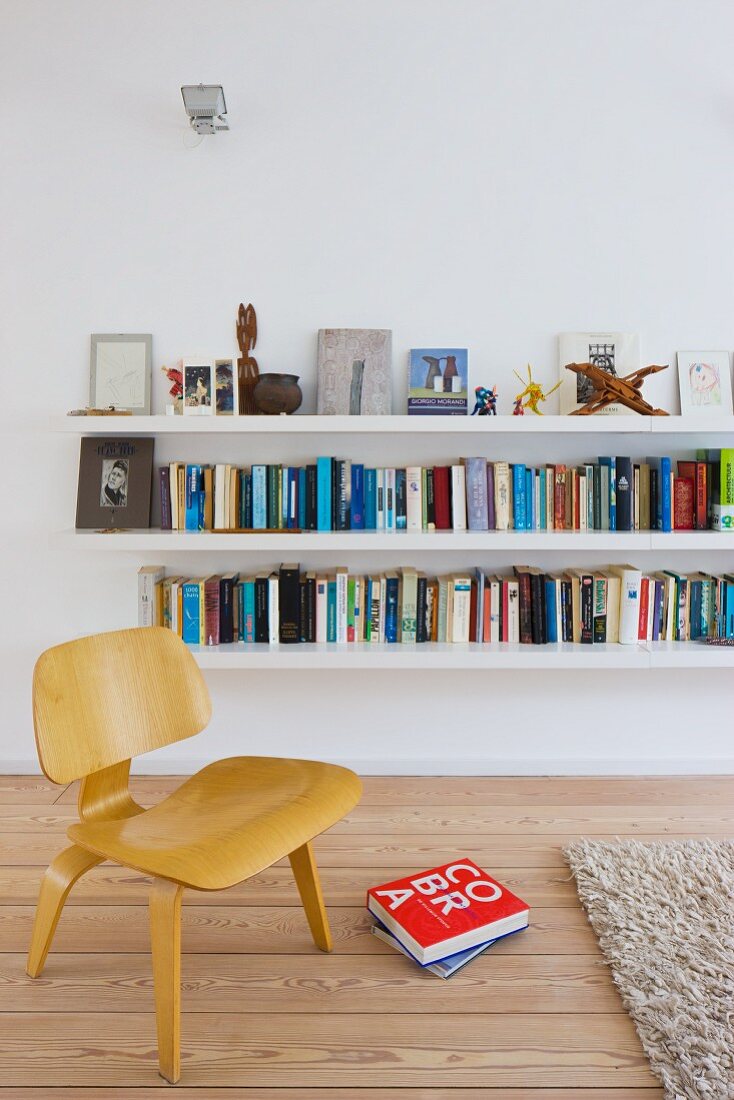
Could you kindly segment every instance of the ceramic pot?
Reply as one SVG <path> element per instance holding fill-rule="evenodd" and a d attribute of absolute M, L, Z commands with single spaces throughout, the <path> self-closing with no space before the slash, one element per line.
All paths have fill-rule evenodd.
<path fill-rule="evenodd" d="M 302 392 L 298 384 L 299 376 L 290 374 L 262 373 L 259 378 L 253 392 L 255 404 L 259 412 L 267 415 L 290 414 L 296 411 L 302 403 Z"/>

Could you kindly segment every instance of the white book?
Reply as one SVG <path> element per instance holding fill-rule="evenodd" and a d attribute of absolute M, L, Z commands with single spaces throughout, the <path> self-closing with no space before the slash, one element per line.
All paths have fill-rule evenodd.
<path fill-rule="evenodd" d="M 381 925 L 373 925 L 371 929 L 372 934 L 398 951 L 413 961 L 424 970 L 442 978 L 447 979 L 470 961 L 493 945 L 497 940 L 492 940 L 474 947 L 429 964 L 420 964 L 415 958 L 401 943 L 394 935 Z"/>
<path fill-rule="evenodd" d="M 422 468 L 417 466 L 406 467 L 406 506 L 407 530 L 423 530 L 422 504 Z"/>
<path fill-rule="evenodd" d="M 464 464 L 451 465 L 451 499 L 452 527 L 454 531 L 465 531 L 467 527 L 466 477 L 466 473 Z"/>
<path fill-rule="evenodd" d="M 619 623 L 621 580 L 619 576 L 609 571 L 604 571 L 607 581 L 607 620 L 606 639 L 608 644 L 619 642 Z"/>
<path fill-rule="evenodd" d="M 501 639 L 500 634 L 500 618 L 501 584 L 498 576 L 493 576 L 488 579 L 490 586 L 490 644 L 499 643 Z"/>
<path fill-rule="evenodd" d="M 380 593 L 379 612 L 378 635 L 378 642 L 385 644 L 385 620 L 386 598 L 386 576 L 382 573 L 379 578 L 379 589 Z"/>
<path fill-rule="evenodd" d="M 502 461 L 497 461 L 494 465 L 495 505 L 495 522 L 497 531 L 509 531 L 510 519 L 510 480 L 509 463 Z"/>
<path fill-rule="evenodd" d="M 316 628 L 316 643 L 325 643 L 327 639 L 328 592 L 328 581 L 326 576 L 318 576 L 316 580 L 316 612 L 315 616 Z"/>
<path fill-rule="evenodd" d="M 611 565 L 610 570 L 621 578 L 619 625 L 619 644 L 638 644 L 641 571 L 630 565 Z"/>
<path fill-rule="evenodd" d="M 404 643 L 415 643 L 417 639 L 417 591 L 418 575 L 416 570 L 411 568 L 402 569 L 401 600 L 398 613 L 399 640 Z"/>
<path fill-rule="evenodd" d="M 268 619 L 269 641 L 270 645 L 279 643 L 279 578 L 277 573 L 271 573 L 268 578 Z"/>
<path fill-rule="evenodd" d="M 151 627 L 156 625 L 156 585 L 162 581 L 165 575 L 165 568 L 161 566 L 143 566 L 138 571 L 138 626 L 145 627 Z"/>
<path fill-rule="evenodd" d="M 344 567 L 339 567 L 336 571 L 336 642 L 339 644 L 346 644 L 347 640 L 347 614 L 348 592 L 348 570 Z"/>
<path fill-rule="evenodd" d="M 452 586 L 453 592 L 452 623 L 451 630 L 451 641 L 455 643 L 465 643 L 469 642 L 470 628 L 471 580 L 470 576 L 460 575 L 455 575 Z"/>
<path fill-rule="evenodd" d="M 226 468 L 224 464 L 216 464 L 215 469 L 214 513 L 214 527 L 218 529 L 225 529 L 225 470 Z"/>
<path fill-rule="evenodd" d="M 586 473 L 579 474 L 578 481 L 579 507 L 579 514 L 580 530 L 585 532 L 588 528 L 587 519 L 587 480 Z"/>

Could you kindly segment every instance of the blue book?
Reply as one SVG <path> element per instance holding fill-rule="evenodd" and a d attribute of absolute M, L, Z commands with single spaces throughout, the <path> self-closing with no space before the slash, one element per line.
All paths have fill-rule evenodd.
<path fill-rule="evenodd" d="M 299 467 L 297 473 L 298 480 L 297 485 L 298 519 L 297 526 L 302 530 L 306 530 L 306 516 L 307 476 L 305 467 Z"/>
<path fill-rule="evenodd" d="M 399 580 L 397 574 L 386 574 L 385 603 L 385 642 L 390 643 L 397 643 L 398 637 Z"/>
<path fill-rule="evenodd" d="M 547 637 L 548 644 L 558 642 L 557 606 L 556 601 L 556 585 L 558 582 L 546 576 L 545 585 L 546 619 Z"/>
<path fill-rule="evenodd" d="M 366 468 L 364 471 L 364 528 L 367 530 L 376 530 L 377 526 L 377 471 L 373 468 Z"/>
<path fill-rule="evenodd" d="M 185 643 L 198 645 L 200 641 L 200 586 L 199 581 L 186 581 L 182 586 L 182 638 Z"/>
<path fill-rule="evenodd" d="M 255 642 L 255 584 L 254 579 L 248 579 L 243 582 L 243 604 L 242 637 L 244 642 Z"/>
<path fill-rule="evenodd" d="M 672 465 L 670 457 L 660 457 L 659 497 L 658 512 L 660 519 L 659 529 L 669 533 L 672 529 Z"/>
<path fill-rule="evenodd" d="M 526 472 L 524 464 L 512 464 L 513 490 L 513 522 L 515 530 L 526 530 Z"/>
<path fill-rule="evenodd" d="M 351 469 L 351 530 L 365 530 L 365 488 L 364 465 L 353 463 Z"/>
<path fill-rule="evenodd" d="M 317 531 L 332 531 L 332 458 L 328 457 L 318 457 L 317 462 Z"/>
<path fill-rule="evenodd" d="M 197 531 L 203 529 L 203 510 L 202 506 L 203 484 L 202 466 L 197 465 L 187 465 L 185 481 L 185 531 Z"/>
<path fill-rule="evenodd" d="M 337 630 L 336 626 L 337 612 L 336 583 L 336 578 L 329 577 L 327 584 L 327 642 L 336 642 L 337 638 Z"/>
<path fill-rule="evenodd" d="M 252 529 L 267 529 L 267 467 L 263 465 L 252 465 Z"/>
<path fill-rule="evenodd" d="M 598 460 L 599 464 L 609 468 L 609 531 L 616 531 L 617 527 L 616 516 L 616 482 L 617 478 L 616 471 L 616 459 L 612 456 L 599 456 Z"/>

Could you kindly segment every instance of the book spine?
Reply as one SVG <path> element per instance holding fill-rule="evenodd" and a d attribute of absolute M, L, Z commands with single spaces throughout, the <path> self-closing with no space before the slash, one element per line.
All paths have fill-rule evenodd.
<path fill-rule="evenodd" d="M 182 601 L 181 605 L 182 615 L 182 640 L 188 644 L 199 644 L 200 636 L 200 627 L 199 623 L 200 611 L 200 586 L 198 581 L 186 581 L 181 587 Z"/>
<path fill-rule="evenodd" d="M 418 596 L 418 576 L 414 570 L 404 570 L 402 577 L 402 605 L 400 610 L 401 628 L 401 641 L 408 644 L 417 642 Z"/>
<path fill-rule="evenodd" d="M 423 472 L 420 467 L 411 466 L 406 469 L 406 520 L 407 530 L 423 530 Z"/>
<path fill-rule="evenodd" d="M 620 644 L 634 644 L 638 643 L 641 576 L 641 572 L 637 570 L 624 569 L 621 573 L 619 640 Z"/>
<path fill-rule="evenodd" d="M 278 576 L 279 636 L 280 644 L 291 644 L 299 642 L 301 637 L 301 581 L 299 567 L 294 565 L 281 565 Z"/>
<path fill-rule="evenodd" d="M 232 643 L 234 639 L 234 588 L 236 578 L 232 576 L 222 577 L 219 583 L 219 606 L 220 610 L 219 623 L 219 639 L 222 644 Z"/>
<path fill-rule="evenodd" d="M 545 619 L 545 604 L 544 575 L 533 571 L 530 575 L 531 599 L 531 635 L 533 644 L 544 644 L 547 640 L 547 623 Z"/>
<path fill-rule="evenodd" d="M 509 529 L 511 514 L 511 485 L 509 464 L 503 461 L 494 463 L 495 509 L 495 530 L 500 531 L 505 531 Z"/>
<path fill-rule="evenodd" d="M 386 601 L 384 617 L 385 621 L 385 643 L 397 643 L 398 637 L 399 595 L 399 578 L 395 575 L 386 575 Z"/>
<path fill-rule="evenodd" d="M 329 457 L 318 457 L 317 462 L 317 531 L 332 531 L 332 464 L 333 460 Z"/>
<path fill-rule="evenodd" d="M 336 576 L 332 575 L 327 578 L 327 642 L 332 643 L 336 643 L 337 639 L 337 591 Z"/>
<path fill-rule="evenodd" d="M 319 576 L 316 581 L 315 621 L 316 633 L 315 639 L 317 643 L 323 643 L 327 642 L 328 632 L 328 579 L 324 576 Z"/>
<path fill-rule="evenodd" d="M 267 643 L 269 639 L 269 618 L 268 611 L 269 579 L 267 575 L 258 575 L 255 579 L 255 641 L 259 643 Z"/>
<path fill-rule="evenodd" d="M 494 464 L 489 462 L 487 464 L 487 503 L 488 525 L 488 530 L 496 530 L 495 493 Z"/>
<path fill-rule="evenodd" d="M 451 519 L 453 531 L 463 531 L 467 529 L 466 480 L 465 468 L 463 464 L 457 464 L 451 466 Z"/>
<path fill-rule="evenodd" d="M 353 462 L 351 470 L 351 511 L 350 524 L 352 530 L 363 530 L 365 526 L 364 474 L 364 465 Z"/>
<path fill-rule="evenodd" d="M 395 468 L 386 468 L 384 472 L 385 498 L 385 521 L 384 526 L 386 531 L 392 531 L 396 530 L 396 513 L 395 509 L 396 499 L 395 494 L 396 476 L 396 472 Z"/>
<path fill-rule="evenodd" d="M 707 476 L 707 463 L 703 461 L 696 461 L 696 527 L 699 529 L 706 529 L 708 525 L 708 499 Z"/>
<path fill-rule="evenodd" d="M 267 625 L 268 635 L 267 640 L 270 645 L 277 644 L 279 640 L 279 621 L 280 617 L 279 598 L 279 582 L 278 575 L 274 573 L 269 575 L 267 579 L 268 591 L 268 604 Z"/>
<path fill-rule="evenodd" d="M 435 497 L 434 474 L 433 468 L 424 469 L 426 486 L 425 497 L 424 525 L 427 530 L 435 530 L 437 525 L 436 522 Z"/>
<path fill-rule="evenodd" d="M 513 525 L 516 531 L 522 531 L 526 530 L 526 469 L 524 464 L 515 463 L 512 467 L 513 511 Z"/>
<path fill-rule="evenodd" d="M 548 643 L 558 643 L 558 638 L 557 604 L 556 593 L 558 581 L 546 576 L 545 585 L 546 621 L 547 629 L 547 639 Z"/>
<path fill-rule="evenodd" d="M 566 495 L 566 481 L 565 477 L 566 469 L 564 465 L 556 465 L 554 469 L 554 530 L 563 530 L 565 525 Z"/>
<path fill-rule="evenodd" d="M 445 466 L 433 468 L 433 474 L 435 505 L 435 524 L 437 530 L 449 530 L 451 526 L 449 480 L 449 468 Z"/>
<path fill-rule="evenodd" d="M 515 574 L 517 578 L 518 588 L 519 618 L 519 644 L 533 644 L 532 619 L 532 591 L 530 574 L 522 567 L 515 567 Z"/>
<path fill-rule="evenodd" d="M 155 601 L 155 586 L 164 578 L 164 570 L 162 566 L 153 572 L 143 566 L 138 573 L 138 625 L 142 627 L 156 626 Z"/>
<path fill-rule="evenodd" d="M 378 467 L 376 471 L 376 529 L 382 531 L 386 529 L 386 488 L 385 481 L 386 469 Z"/>
<path fill-rule="evenodd" d="M 423 574 L 418 574 L 417 579 L 417 608 L 416 643 L 424 643 L 431 640 L 427 628 L 428 586 L 427 577 Z"/>
<path fill-rule="evenodd" d="M 346 639 L 347 643 L 354 643 L 356 640 L 355 623 L 356 603 L 357 577 L 349 576 L 347 582 L 347 604 L 346 627 Z"/>
<path fill-rule="evenodd" d="M 159 470 L 160 509 L 161 515 L 161 530 L 172 530 L 172 515 L 170 485 L 170 470 L 168 466 L 163 466 Z"/>
<path fill-rule="evenodd" d="M 593 582 L 593 643 L 606 643 L 607 639 L 607 578 L 602 575 L 595 575 Z"/>
<path fill-rule="evenodd" d="M 265 465 L 252 465 L 252 527 L 259 530 L 267 528 L 267 471 Z"/>
<path fill-rule="evenodd" d="M 335 626 L 336 634 L 335 640 L 339 644 L 347 644 L 348 585 L 348 572 L 346 568 L 339 568 L 336 570 L 335 583 L 336 609 L 336 622 Z"/>
<path fill-rule="evenodd" d="M 465 643 L 469 641 L 470 631 L 472 582 L 470 577 L 458 576 L 452 580 L 453 592 L 452 643 Z"/>
<path fill-rule="evenodd" d="M 407 530 L 407 483 L 406 470 L 403 468 L 397 468 L 395 472 L 395 522 L 396 530 Z"/>
<path fill-rule="evenodd" d="M 672 466 L 670 457 L 661 457 L 660 462 L 660 482 L 659 486 L 660 496 L 660 514 L 661 520 L 660 529 L 664 532 L 670 532 L 672 529 Z"/>
<path fill-rule="evenodd" d="M 465 460 L 465 468 L 468 526 L 469 530 L 478 531 L 488 530 L 488 511 L 486 459 L 481 457 L 470 457 Z"/>
<path fill-rule="evenodd" d="M 373 468 L 367 468 L 364 473 L 365 497 L 365 530 L 376 530 L 377 526 L 377 471 Z"/>
<path fill-rule="evenodd" d="M 616 456 L 616 523 L 618 531 L 629 531 L 633 530 L 634 513 L 633 508 L 633 477 L 632 462 L 630 456 Z"/>
<path fill-rule="evenodd" d="M 307 520 L 306 516 L 307 510 L 307 474 L 306 467 L 299 467 L 297 473 L 297 505 L 298 513 L 297 526 L 302 530 L 308 530 Z"/>

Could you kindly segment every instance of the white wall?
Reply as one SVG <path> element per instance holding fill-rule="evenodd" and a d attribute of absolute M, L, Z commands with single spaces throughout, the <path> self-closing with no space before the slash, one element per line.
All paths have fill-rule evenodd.
<path fill-rule="evenodd" d="M 206 4 L 184 0 L 0 0 L 2 117 L 0 156 L 0 359 L 3 375 L 2 499 L 4 611 L 0 769 L 26 768 L 34 758 L 30 705 L 30 673 L 39 650 L 75 634 L 131 624 L 135 614 L 135 570 L 151 556 L 77 554 L 48 548 L 49 531 L 72 524 L 76 486 L 76 442 L 47 432 L 47 417 L 86 403 L 90 332 L 126 331 L 154 333 L 154 403 L 161 412 L 166 394 L 159 366 L 185 353 L 232 354 L 236 305 L 252 299 L 258 311 L 260 367 L 302 375 L 306 412 L 314 406 L 315 332 L 322 325 L 392 327 L 398 410 L 402 410 L 405 353 L 411 345 L 468 345 L 474 382 L 498 382 L 503 413 L 509 411 L 514 369 L 532 361 L 540 378 L 556 379 L 556 333 L 590 327 L 641 332 L 645 362 L 668 362 L 677 348 L 731 348 L 734 163 L 734 6 L 727 0 L 227 0 Z M 380 771 L 601 771 L 732 770 L 727 673 L 340 674 L 211 674 L 216 716 L 209 733 L 143 762 L 160 771 L 239 751 L 318 755 Z M 233 129 L 189 149 L 179 84 L 200 81 L 224 83 Z M 646 386 L 649 395 L 676 411 L 673 371 Z M 578 564 L 545 554 L 547 565 Z"/>

